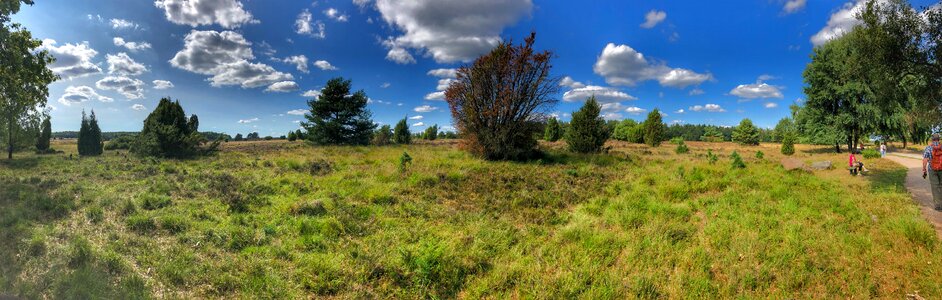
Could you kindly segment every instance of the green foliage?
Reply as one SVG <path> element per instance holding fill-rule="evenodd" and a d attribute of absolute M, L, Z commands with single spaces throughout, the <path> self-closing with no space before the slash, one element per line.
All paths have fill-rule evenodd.
<path fill-rule="evenodd" d="M 732 140 L 742 145 L 758 145 L 760 140 L 758 128 L 754 126 L 750 119 L 747 118 L 742 120 L 740 124 L 733 130 L 732 136 Z"/>
<path fill-rule="evenodd" d="M 569 129 L 566 133 L 566 141 L 571 151 L 582 153 L 592 153 L 599 152 L 608 138 L 608 131 L 604 120 L 600 115 L 601 108 L 593 95 L 585 103 L 580 110 L 572 113 L 572 118 Z"/>
<path fill-rule="evenodd" d="M 781 153 L 785 155 L 793 155 L 795 151 L 794 144 L 794 138 L 795 140 L 794 134 L 788 134 L 783 137 L 783 139 L 781 149 Z"/>
<path fill-rule="evenodd" d="M 718 128 L 710 126 L 712 127 L 706 127 L 700 141 L 713 142 L 721 142 L 725 139 L 723 134 Z"/>
<path fill-rule="evenodd" d="M 396 125 L 394 129 L 393 135 L 393 139 L 396 144 L 411 144 L 411 140 L 412 138 L 407 121 L 407 118 L 402 118 Z"/>
<path fill-rule="evenodd" d="M 625 141 L 630 141 L 629 137 L 632 129 L 637 126 L 637 122 L 631 119 L 624 119 L 616 124 L 613 130 L 611 138 L 616 140 Z"/>
<path fill-rule="evenodd" d="M 563 134 L 562 127 L 561 129 L 560 123 L 555 117 L 551 117 L 553 118 L 548 119 L 545 127 L 544 136 L 544 140 L 551 142 L 555 142 L 562 138 Z"/>
<path fill-rule="evenodd" d="M 746 167 L 746 166 L 740 155 L 735 151 L 734 150 L 730 156 L 731 162 L 731 167 L 735 169 L 742 169 Z"/>
<path fill-rule="evenodd" d="M 680 154 L 685 154 L 689 152 L 689 148 L 688 147 L 684 142 L 685 141 L 681 140 L 677 143 L 677 146 L 675 150 L 675 153 Z"/>
<path fill-rule="evenodd" d="M 382 146 L 391 144 L 393 135 L 392 128 L 388 125 L 383 125 L 378 129 L 374 132 L 372 142 L 373 145 Z"/>
<path fill-rule="evenodd" d="M 409 166 L 412 162 L 412 158 L 407 152 L 403 152 L 399 159 L 398 169 L 400 173 L 405 173 L 407 170 L 408 164 Z"/>
<path fill-rule="evenodd" d="M 51 126 L 50 117 L 46 116 L 43 120 L 41 127 L 41 131 L 36 144 L 36 149 L 40 152 L 46 152 L 50 149 L 51 131 Z"/>
<path fill-rule="evenodd" d="M 297 140 L 297 136 L 294 131 L 289 131 L 289 133 L 287 135 L 287 139 L 292 142 Z"/>
<path fill-rule="evenodd" d="M 308 101 L 309 113 L 305 114 L 306 122 L 302 122 L 302 126 L 307 130 L 307 137 L 314 143 L 320 145 L 368 145 L 373 132 L 376 126 L 371 119 L 371 113 L 367 108 L 368 96 L 361 90 L 351 94 L 351 81 L 338 77 L 329 80 L 317 98 Z"/>
<path fill-rule="evenodd" d="M 755 157 L 758 159 L 762 159 L 764 158 L 764 154 L 761 150 L 756 152 Z"/>
<path fill-rule="evenodd" d="M 237 133 L 235 137 L 234 136 L 233 141 L 241 141 L 245 140 L 242 134 L 241 133 Z"/>
<path fill-rule="evenodd" d="M 771 142 L 775 142 L 777 143 L 782 142 L 785 138 L 785 136 L 791 134 L 795 131 L 795 127 L 794 123 L 791 118 L 786 117 L 781 119 L 777 124 L 773 130 L 772 135 Z"/>
<path fill-rule="evenodd" d="M 862 156 L 867 159 L 876 159 L 881 157 L 880 152 L 875 149 L 866 149 L 862 151 Z"/>
<path fill-rule="evenodd" d="M 670 143 L 677 145 L 680 145 L 684 143 L 684 139 L 681 137 L 674 137 L 670 139 Z"/>
<path fill-rule="evenodd" d="M 172 101 L 168 98 L 162 98 L 155 110 L 148 115 L 144 122 L 144 126 L 136 141 L 132 146 L 131 151 L 141 156 L 173 158 L 187 158 L 195 156 L 209 154 L 215 152 L 221 141 L 217 140 L 206 147 L 202 147 L 206 141 L 205 137 L 198 132 L 198 122 L 196 115 L 187 118 L 179 101 Z"/>
<path fill-rule="evenodd" d="M 655 109 L 649 113 L 643 124 L 644 132 L 644 143 L 652 147 L 658 147 L 665 138 L 666 125 L 662 122 L 662 117 L 658 109 Z"/>
<path fill-rule="evenodd" d="M 438 136 L 438 125 L 434 125 L 429 127 L 425 130 L 423 137 L 426 140 L 435 140 Z"/>
<path fill-rule="evenodd" d="M 92 111 L 90 117 L 87 118 L 83 110 L 82 121 L 78 137 L 78 153 L 82 156 L 95 156 L 103 154 L 103 146 L 101 132 L 94 111 Z"/>
<path fill-rule="evenodd" d="M 104 148 L 106 150 L 128 150 L 132 148 L 134 144 L 137 139 L 137 135 L 123 135 L 112 139 L 105 143 Z"/>
<path fill-rule="evenodd" d="M 718 160 L 718 156 L 710 150 L 709 151 L 708 149 L 707 154 L 708 161 L 711 165 L 716 163 Z"/>

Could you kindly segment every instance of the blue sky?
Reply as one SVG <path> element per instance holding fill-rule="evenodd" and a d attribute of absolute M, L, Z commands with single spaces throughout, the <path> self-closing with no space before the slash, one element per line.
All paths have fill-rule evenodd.
<path fill-rule="evenodd" d="M 537 31 L 536 48 L 555 52 L 553 74 L 565 78 L 555 112 L 564 120 L 592 93 L 602 100 L 606 119 L 640 118 L 656 107 L 666 114 L 665 122 L 734 125 L 746 117 L 767 128 L 789 113 L 789 106 L 803 98 L 801 74 L 813 48 L 853 26 L 853 12 L 860 7 L 860 1 L 778 0 L 734 1 L 592 1 L 592 5 L 566 1 L 497 0 L 343 0 L 321 1 L 275 0 L 99 0 L 93 1 L 37 0 L 35 5 L 25 7 L 13 20 L 25 25 L 60 61 L 51 67 L 63 78 L 50 86 L 49 103 L 55 131 L 77 130 L 82 110 L 95 110 L 104 131 L 136 131 L 162 96 L 180 100 L 188 114 L 200 115 L 201 130 L 243 134 L 256 131 L 263 135 L 280 135 L 297 128 L 307 101 L 330 78 L 340 76 L 353 80 L 354 89 L 363 89 L 372 100 L 369 107 L 376 122 L 389 125 L 408 115 L 415 131 L 434 124 L 450 129 L 451 121 L 447 106 L 435 93 L 448 82 L 451 70 L 469 61 L 503 39 L 521 40 L 531 31 Z M 917 8 L 934 2 L 912 1 Z"/>

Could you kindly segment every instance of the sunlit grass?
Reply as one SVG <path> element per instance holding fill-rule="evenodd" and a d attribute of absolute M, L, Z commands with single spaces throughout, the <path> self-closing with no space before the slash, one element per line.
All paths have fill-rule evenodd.
<path fill-rule="evenodd" d="M 141 159 L 110 151 L 103 157 L 68 160 L 74 144 L 56 143 L 65 154 L 46 156 L 23 155 L 0 166 L 0 290 L 23 297 L 132 298 L 300 298 L 313 297 L 368 298 L 656 298 L 752 298 L 901 298 L 906 292 L 935 297 L 941 294 L 942 262 L 937 238 L 901 185 L 905 170 L 886 160 L 871 161 L 871 175 L 851 178 L 841 166 L 845 156 L 800 146 L 796 157 L 804 161 L 832 160 L 837 168 L 814 173 L 782 171 L 776 144 L 745 148 L 729 144 L 688 143 L 691 153 L 676 155 L 672 144 L 656 148 L 614 142 L 609 154 L 579 155 L 562 152 L 560 143 L 548 144 L 545 158 L 527 162 L 489 162 L 470 157 L 447 141 L 403 147 L 319 147 L 276 141 L 229 143 L 217 157 L 181 161 Z M 733 170 L 728 155 L 736 149 L 748 167 Z M 400 169 L 399 158 L 407 151 L 413 162 Z M 707 149 L 720 156 L 715 164 L 708 163 Z"/>

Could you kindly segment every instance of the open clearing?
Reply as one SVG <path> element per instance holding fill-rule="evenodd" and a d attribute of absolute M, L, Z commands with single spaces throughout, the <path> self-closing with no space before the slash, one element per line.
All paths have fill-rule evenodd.
<path fill-rule="evenodd" d="M 218 156 L 183 161 L 142 159 L 109 150 L 102 157 L 68 160 L 75 143 L 55 143 L 65 154 L 42 156 L 23 154 L 13 161 L 0 164 L 0 285 L 1 291 L 33 298 L 70 296 L 80 298 L 498 298 L 899 298 L 915 293 L 931 299 L 942 294 L 942 257 L 933 227 L 925 221 L 903 185 L 907 169 L 886 159 L 867 160 L 871 174 L 852 178 L 842 166 L 847 154 L 831 154 L 828 147 L 799 146 L 796 157 L 807 162 L 831 160 L 837 168 L 819 172 L 785 172 L 779 164 L 778 144 L 744 148 L 727 143 L 688 143 L 692 153 L 678 156 L 670 144 L 658 148 L 610 142 L 610 154 L 578 155 L 556 150 L 564 144 L 542 144 L 548 153 L 544 159 L 528 162 L 488 162 L 468 156 L 451 141 L 392 147 L 312 147 L 299 142 L 228 142 Z M 729 155 L 735 149 L 744 157 L 747 169 L 731 169 Z M 400 169 L 399 158 L 405 150 L 414 160 Z M 707 151 L 720 155 L 715 165 L 709 162 Z"/>

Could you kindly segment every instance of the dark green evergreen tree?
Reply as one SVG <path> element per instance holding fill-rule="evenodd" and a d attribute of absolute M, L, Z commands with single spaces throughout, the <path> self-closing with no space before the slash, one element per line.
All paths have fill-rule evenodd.
<path fill-rule="evenodd" d="M 732 140 L 742 145 L 758 145 L 760 140 L 758 128 L 754 126 L 750 119 L 747 118 L 742 120 L 740 124 L 734 130 L 732 136 Z"/>
<path fill-rule="evenodd" d="M 243 135 L 241 133 L 237 133 L 233 140 L 236 141 L 243 141 L 244 139 Z"/>
<path fill-rule="evenodd" d="M 50 151 L 51 129 L 51 121 L 49 116 L 46 116 L 42 122 L 40 135 L 37 140 L 36 147 L 39 152 L 44 153 Z"/>
<path fill-rule="evenodd" d="M 103 154 L 103 147 L 101 131 L 94 111 L 87 118 L 83 110 L 82 123 L 78 138 L 78 151 L 80 156 L 95 156 Z"/>
<path fill-rule="evenodd" d="M 665 138 L 666 125 L 662 122 L 662 117 L 658 109 L 655 109 L 649 113 L 643 124 L 643 129 L 644 143 L 652 147 L 658 147 Z"/>
<path fill-rule="evenodd" d="M 179 101 L 174 102 L 167 98 L 163 98 L 153 112 L 145 119 L 143 128 L 131 150 L 133 152 L 143 156 L 174 158 L 185 158 L 208 153 L 215 151 L 221 140 L 217 140 L 205 148 L 201 147 L 206 141 L 205 137 L 198 132 L 198 120 L 195 114 L 187 118 Z"/>
<path fill-rule="evenodd" d="M 544 140 L 551 142 L 558 141 L 562 137 L 563 133 L 560 125 L 558 120 L 554 117 L 548 120 L 546 126 L 544 134 Z"/>
<path fill-rule="evenodd" d="M 396 125 L 394 129 L 393 138 L 394 142 L 398 144 L 411 144 L 411 134 L 407 122 L 407 118 L 403 118 L 403 119 L 399 121 Z"/>
<path fill-rule="evenodd" d="M 601 108 L 593 95 L 585 103 L 580 110 L 573 113 L 569 128 L 566 135 L 566 141 L 571 151 L 582 153 L 590 153 L 599 152 L 609 136 L 609 132 L 606 124 L 604 120 L 600 115 Z"/>
<path fill-rule="evenodd" d="M 317 98 L 307 101 L 311 111 L 304 116 L 308 120 L 301 125 L 307 130 L 308 140 L 320 145 L 365 145 L 369 143 L 372 133 L 376 126 L 371 119 L 371 113 L 367 108 L 368 96 L 361 90 L 351 94 L 351 81 L 338 77 L 328 81 L 325 87 Z"/>
<path fill-rule="evenodd" d="M 429 127 L 425 130 L 423 138 L 427 140 L 435 140 L 438 136 L 438 125 L 434 125 Z"/>

